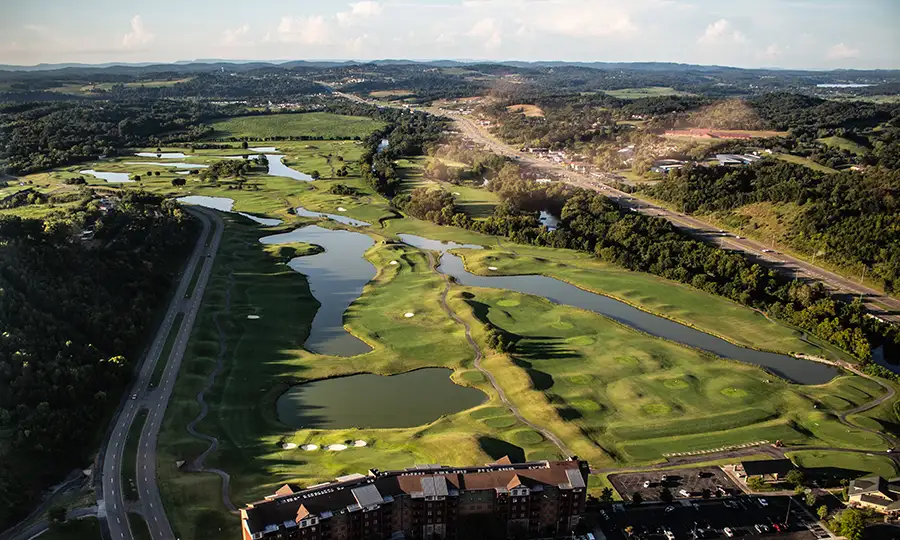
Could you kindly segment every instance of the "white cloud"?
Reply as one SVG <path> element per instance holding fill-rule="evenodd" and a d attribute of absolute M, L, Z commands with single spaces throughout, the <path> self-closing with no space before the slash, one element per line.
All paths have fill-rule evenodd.
<path fill-rule="evenodd" d="M 327 43 L 330 33 L 328 24 L 323 16 L 299 17 L 284 16 L 281 20 L 277 29 L 277 34 L 276 39 L 280 41 L 302 43 L 309 45 Z"/>
<path fill-rule="evenodd" d="M 733 28 L 732 24 L 726 19 L 723 18 L 708 25 L 703 35 L 698 40 L 698 42 L 707 44 L 731 42 L 738 43 L 745 43 L 747 40 L 746 36 L 738 30 Z"/>
<path fill-rule="evenodd" d="M 608 0 L 595 0 L 588 2 L 577 0 L 549 0 L 534 3 L 519 9 L 513 8 L 509 10 L 518 13 L 522 25 L 519 29 L 519 34 L 526 34 L 528 29 L 577 38 L 591 38 L 613 36 L 628 36 L 636 34 L 638 28 L 629 12 L 624 9 L 621 2 L 612 2 Z"/>
<path fill-rule="evenodd" d="M 827 59 L 832 60 L 841 60 L 859 57 L 859 50 L 849 46 L 842 42 L 831 47 L 827 53 Z"/>
<path fill-rule="evenodd" d="M 782 50 L 778 45 L 773 43 L 773 44 L 768 45 L 764 51 L 762 51 L 761 56 L 764 58 L 772 59 L 777 57 L 782 54 Z"/>
<path fill-rule="evenodd" d="M 339 24 L 343 26 L 351 26 L 369 18 L 376 16 L 382 12 L 382 7 L 377 1 L 369 0 L 349 4 L 350 10 L 343 12 L 338 12 L 335 16 Z"/>
<path fill-rule="evenodd" d="M 245 24 L 241 26 L 233 29 L 226 29 L 223 33 L 222 43 L 226 45 L 236 44 L 237 43 L 246 41 L 247 36 L 249 32 L 249 25 Z"/>
<path fill-rule="evenodd" d="M 131 20 L 131 31 L 125 34 L 123 38 L 123 45 L 127 48 L 131 48 L 146 45 L 153 41 L 155 36 L 145 28 L 142 19 L 140 15 L 135 15 Z"/>
<path fill-rule="evenodd" d="M 502 36 L 500 24 L 494 18 L 485 18 L 476 22 L 469 31 L 467 35 L 483 39 L 485 48 L 490 49 L 495 49 L 502 44 Z"/>

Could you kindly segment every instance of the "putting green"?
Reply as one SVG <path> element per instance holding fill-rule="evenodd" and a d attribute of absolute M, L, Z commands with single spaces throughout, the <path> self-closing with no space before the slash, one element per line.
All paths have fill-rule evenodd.
<path fill-rule="evenodd" d="M 513 434 L 513 438 L 517 443 L 525 445 L 531 445 L 539 443 L 543 441 L 544 437 L 539 433 L 535 431 L 531 430 L 521 430 L 523 431 L 518 431 Z"/>
<path fill-rule="evenodd" d="M 726 388 L 719 391 L 724 395 L 731 398 L 742 398 L 747 397 L 748 393 L 744 390 L 739 388 Z"/>
<path fill-rule="evenodd" d="M 689 387 L 689 384 L 685 381 L 681 379 L 669 379 L 664 382 L 664 387 L 671 389 L 685 389 Z"/>
<path fill-rule="evenodd" d="M 551 323 L 551 326 L 556 329 L 563 330 L 568 330 L 573 328 L 573 325 L 571 323 L 563 321 L 558 321 Z"/>
<path fill-rule="evenodd" d="M 569 339 L 568 342 L 574 345 L 583 346 L 588 346 L 594 344 L 596 341 L 594 337 L 588 336 L 578 336 Z"/>
<path fill-rule="evenodd" d="M 664 416 L 668 415 L 672 412 L 672 408 L 668 404 L 662 403 L 650 403 L 643 406 L 642 409 L 648 414 L 654 416 Z"/>
<path fill-rule="evenodd" d="M 497 305 L 505 307 L 514 307 L 520 305 L 519 301 L 515 299 L 505 299 L 497 302 Z"/>
<path fill-rule="evenodd" d="M 515 424 L 516 422 L 515 418 L 508 416 L 499 416 L 485 419 L 484 423 L 490 427 L 499 428 L 509 427 Z"/>

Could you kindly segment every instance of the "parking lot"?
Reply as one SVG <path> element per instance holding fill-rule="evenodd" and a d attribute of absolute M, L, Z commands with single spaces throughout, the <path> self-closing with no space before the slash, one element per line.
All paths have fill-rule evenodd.
<path fill-rule="evenodd" d="M 644 501 L 658 501 L 663 487 L 667 487 L 676 499 L 690 497 L 701 497 L 704 490 L 709 490 L 710 497 L 734 496 L 742 493 L 738 487 L 719 467 L 699 467 L 694 468 L 663 472 L 658 471 L 614 474 L 609 475 L 609 479 L 618 493 L 626 500 L 630 500 L 635 492 L 639 492 Z M 664 474 L 666 477 L 665 481 L 661 480 Z M 682 489 L 689 495 L 684 495 Z"/>
<path fill-rule="evenodd" d="M 820 528 L 817 535 L 812 529 L 818 528 L 795 500 L 789 504 L 789 497 L 759 497 L 741 496 L 716 500 L 675 501 L 671 504 L 659 503 L 643 503 L 639 505 L 616 503 L 604 509 L 599 520 L 600 529 L 609 540 L 690 540 L 702 538 L 727 538 L 726 527 L 737 538 L 745 540 L 772 538 L 796 540 L 815 540 L 828 537 Z"/>

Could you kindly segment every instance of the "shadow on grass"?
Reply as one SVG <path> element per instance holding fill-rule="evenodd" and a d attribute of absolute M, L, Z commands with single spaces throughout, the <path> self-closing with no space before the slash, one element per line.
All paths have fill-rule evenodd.
<path fill-rule="evenodd" d="M 498 460 L 506 456 L 514 463 L 521 463 L 525 461 L 525 452 L 521 447 L 500 439 L 486 436 L 482 436 L 477 439 L 481 449 L 493 459 Z"/>

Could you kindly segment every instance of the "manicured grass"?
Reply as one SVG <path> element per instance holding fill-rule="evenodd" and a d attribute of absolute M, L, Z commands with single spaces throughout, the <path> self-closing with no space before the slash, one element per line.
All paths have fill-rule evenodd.
<path fill-rule="evenodd" d="M 772 154 L 777 158 L 784 161 L 801 165 L 820 172 L 829 173 L 836 173 L 836 170 L 826 166 L 821 165 L 809 159 L 804 157 L 781 153 Z"/>
<path fill-rule="evenodd" d="M 127 500 L 135 501 L 139 500 L 136 483 L 136 458 L 140 435 L 146 420 L 147 414 L 147 410 L 142 410 L 136 416 L 129 429 L 127 437 L 123 456 L 122 471 L 123 484 L 125 485 L 125 496 Z"/>
<path fill-rule="evenodd" d="M 42 540 L 98 540 L 102 539 L 99 521 L 95 518 L 90 517 L 78 520 L 74 520 L 55 526 L 45 533 L 38 537 Z"/>
<path fill-rule="evenodd" d="M 785 454 L 792 459 L 797 465 L 806 469 L 837 469 L 843 471 L 844 476 L 851 479 L 871 474 L 879 475 L 885 478 L 893 478 L 897 476 L 898 472 L 896 465 L 888 456 L 881 455 L 844 452 L 818 451 L 798 451 Z"/>
<path fill-rule="evenodd" d="M 856 155 L 863 155 L 867 153 L 868 149 L 854 141 L 847 138 L 836 136 L 832 136 L 819 139 L 816 140 L 828 146 L 830 146 L 848 151 Z"/>
<path fill-rule="evenodd" d="M 213 137 L 231 137 L 255 139 L 282 136 L 297 136 L 320 137 L 328 139 L 348 139 L 361 138 L 383 126 L 381 122 L 365 117 L 347 116 L 316 112 L 314 113 L 293 113 L 234 117 L 212 123 L 215 132 Z"/>
<path fill-rule="evenodd" d="M 150 532 L 147 523 L 141 515 L 135 513 L 129 512 L 128 517 L 130 529 L 135 540 L 151 540 Z"/>
<path fill-rule="evenodd" d="M 622 99 L 636 99 L 650 97 L 675 96 L 686 96 L 691 94 L 679 91 L 670 87 L 645 87 L 641 88 L 631 88 L 615 90 L 608 90 L 603 92 L 607 94 Z"/>

